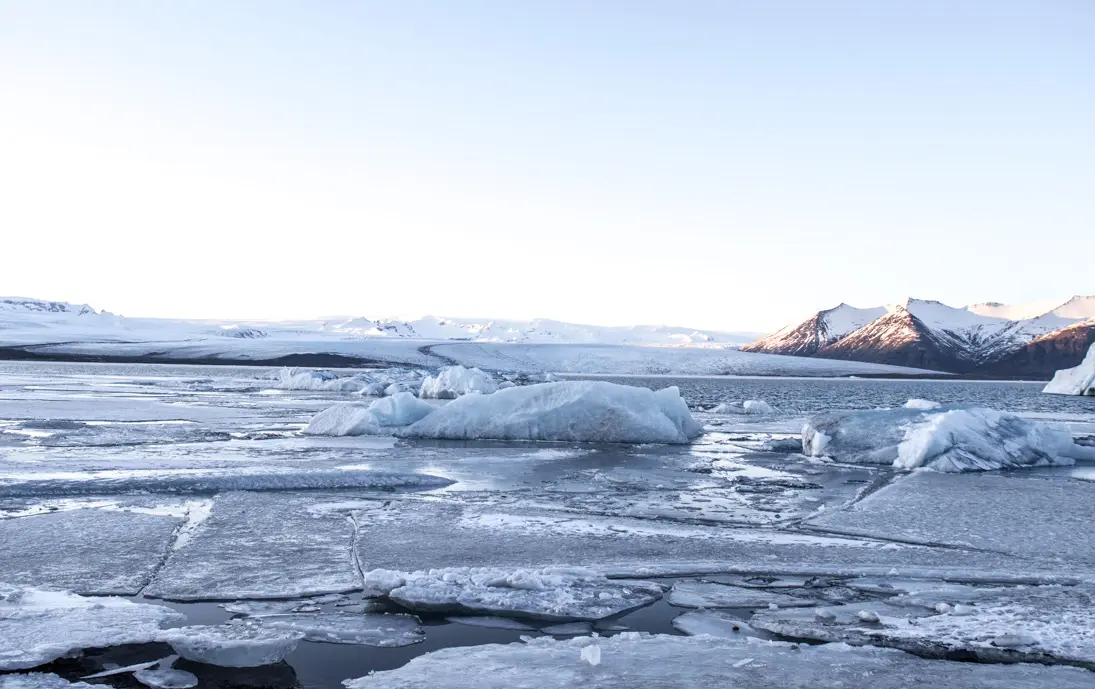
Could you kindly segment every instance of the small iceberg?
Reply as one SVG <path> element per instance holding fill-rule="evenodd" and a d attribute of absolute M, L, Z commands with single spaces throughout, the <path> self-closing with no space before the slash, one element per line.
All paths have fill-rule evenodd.
<path fill-rule="evenodd" d="M 739 402 L 725 402 L 721 403 L 712 409 L 710 413 L 719 414 L 769 415 L 776 413 L 776 409 L 763 400 L 746 400 Z"/>
<path fill-rule="evenodd" d="M 409 392 L 397 392 L 391 396 L 379 399 L 367 404 L 363 403 L 342 403 L 323 410 L 311 419 L 303 433 L 311 435 L 348 436 L 393 434 L 396 428 L 412 424 L 434 411 L 434 407 L 422 401 Z"/>
<path fill-rule="evenodd" d="M 458 365 L 443 368 L 437 375 L 423 379 L 419 395 L 423 398 L 452 399 L 472 393 L 490 394 L 498 391 L 498 384 L 493 377 L 477 368 L 467 368 Z"/>
<path fill-rule="evenodd" d="M 931 409 L 909 408 L 826 413 L 809 419 L 802 432 L 803 454 L 813 457 L 826 457 L 842 463 L 888 466 L 905 470 L 927 468 L 943 472 L 983 471 L 1036 466 L 1070 466 L 1077 459 L 1095 459 L 1095 449 L 1076 444 L 1068 430 L 1062 427 L 1030 421 L 1010 413 L 975 407 L 940 407 Z"/>
<path fill-rule="evenodd" d="M 1095 396 L 1095 344 L 1092 344 L 1080 365 L 1072 368 L 1058 370 L 1051 381 L 1043 388 L 1043 393 L 1066 395 Z"/>

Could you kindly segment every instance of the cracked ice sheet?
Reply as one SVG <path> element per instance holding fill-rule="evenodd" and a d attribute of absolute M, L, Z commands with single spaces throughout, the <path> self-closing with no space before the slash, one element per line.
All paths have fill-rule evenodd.
<path fill-rule="evenodd" d="M 335 511 L 315 510 L 314 506 L 326 499 L 336 500 L 347 499 L 345 494 L 330 495 L 311 493 L 258 493 L 240 492 L 222 494 L 216 499 L 210 516 L 196 528 L 185 545 L 173 552 L 145 592 L 149 596 L 174 600 L 231 600 L 255 598 L 294 598 L 318 594 L 352 591 L 361 588 L 361 579 L 352 554 L 353 525 L 346 515 Z"/>
<path fill-rule="evenodd" d="M 363 569 L 389 569 L 403 571 L 451 567 L 509 567 L 584 566 L 615 575 L 653 576 L 704 572 L 757 572 L 940 577 L 944 576 L 1021 575 L 1039 577 L 1074 574 L 1042 563 L 1023 561 L 995 553 L 968 552 L 773 529 L 710 527 L 651 520 L 482 509 L 440 500 L 406 498 L 358 503 L 354 512 L 359 528 L 356 550 Z"/>
<path fill-rule="evenodd" d="M 1061 662 L 1080 665 L 1095 670 L 1095 585 L 997 588 L 945 587 L 934 594 L 925 591 L 889 599 L 884 603 L 855 603 L 810 611 L 784 610 L 761 612 L 753 616 L 751 624 L 761 629 L 795 638 L 890 646 L 928 657 L 943 657 L 949 653 L 964 652 L 983 662 Z M 856 616 L 862 610 L 874 611 L 880 619 L 878 623 L 866 622 Z M 938 613 L 933 607 L 939 604 L 951 606 Z M 827 611 L 833 615 L 829 620 L 820 618 Z"/>
<path fill-rule="evenodd" d="M 954 474 L 921 471 L 900 478 L 844 511 L 828 512 L 809 520 L 808 524 L 820 530 L 925 543 L 938 543 L 998 551 L 1048 564 L 1053 562 L 1067 571 L 1067 565 L 1084 564 L 1073 573 L 1081 577 L 1095 561 L 1095 483 L 1067 479 L 1012 475 Z"/>
<path fill-rule="evenodd" d="M 135 595 L 147 583 L 164 556 L 175 531 L 182 521 L 178 518 L 133 512 L 101 509 L 80 509 L 69 511 L 0 520 L 0 582 L 67 589 L 84 594 Z"/>
<path fill-rule="evenodd" d="M 163 626 L 180 622 L 186 618 L 166 606 L 136 603 L 122 598 L 86 598 L 71 593 L 0 585 L 0 670 L 26 669 L 38 666 L 82 649 L 155 641 Z"/>
<path fill-rule="evenodd" d="M 434 689 L 442 677 L 447 689 L 508 689 L 512 687 L 614 689 L 653 687 L 660 689 L 695 689 L 699 687 L 723 687 L 727 689 L 814 689 L 824 687 L 907 689 L 913 677 L 918 686 L 954 689 L 1091 689 L 1092 674 L 1076 668 L 1025 665 L 988 665 L 923 660 L 893 649 L 854 648 L 841 644 L 803 646 L 752 639 L 729 639 L 624 633 L 610 638 L 583 637 L 561 641 L 544 636 L 525 643 L 442 649 L 414 659 L 399 669 L 380 672 L 345 682 L 348 689 Z M 596 666 L 584 660 L 581 652 L 588 646 L 598 647 Z"/>

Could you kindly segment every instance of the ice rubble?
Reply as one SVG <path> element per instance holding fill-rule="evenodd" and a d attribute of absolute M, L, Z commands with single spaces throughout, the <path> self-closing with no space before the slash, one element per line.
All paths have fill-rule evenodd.
<path fill-rule="evenodd" d="M 43 673 L 27 673 L 25 674 L 10 674 L 0 675 L 0 689 L 100 689 L 102 685 L 91 684 L 83 682 L 70 682 L 55 674 Z"/>
<path fill-rule="evenodd" d="M 651 603 L 662 595 L 661 587 L 647 582 L 625 582 L 610 580 L 588 569 L 553 567 L 538 570 L 458 567 L 406 573 L 375 569 L 365 574 L 365 586 L 412 610 L 447 613 L 480 613 L 555 621 L 596 620 Z"/>
<path fill-rule="evenodd" d="M 158 640 L 169 644 L 181 657 L 192 661 L 226 667 L 253 667 L 277 663 L 296 648 L 305 635 L 302 631 L 271 628 L 251 623 L 239 624 L 201 625 L 176 628 L 160 632 Z"/>
<path fill-rule="evenodd" d="M 1070 395 L 1095 396 L 1095 344 L 1092 344 L 1082 362 L 1076 367 L 1058 370 L 1051 381 L 1043 389 L 1043 393 Z"/>
<path fill-rule="evenodd" d="M 0 583 L 0 671 L 33 668 L 82 649 L 156 641 L 163 625 L 182 622 L 186 617 L 164 606 L 135 603 L 126 599 L 111 597 L 88 598 L 65 592 L 16 587 Z"/>
<path fill-rule="evenodd" d="M 266 628 L 303 633 L 305 641 L 358 645 L 386 648 L 408 646 L 426 640 L 418 619 L 410 615 L 331 613 L 309 613 L 273 615 L 256 618 L 252 623 Z"/>
<path fill-rule="evenodd" d="M 1065 466 L 1073 464 L 1075 459 L 1095 458 L 1095 449 L 1082 447 L 1075 443 L 1066 428 L 1033 422 L 1010 413 L 975 407 L 944 407 L 937 409 L 908 408 L 825 413 L 811 418 L 802 430 L 803 454 L 815 457 L 827 457 L 843 463 L 886 465 L 908 470 L 924 467 L 943 472 L 981 471 L 1030 466 Z"/>
<path fill-rule="evenodd" d="M 673 387 L 654 392 L 649 389 L 597 381 L 567 381 L 504 389 L 490 395 L 465 395 L 442 407 L 400 432 L 402 436 L 415 438 L 530 440 L 620 443 L 686 443 L 702 433 L 702 428 L 692 417 L 677 388 Z"/>
<path fill-rule="evenodd" d="M 477 368 L 467 368 L 457 365 L 443 368 L 436 376 L 429 376 L 423 380 L 419 394 L 421 398 L 452 399 L 471 393 L 491 394 L 498 390 L 498 383 L 488 374 Z"/>
<path fill-rule="evenodd" d="M 679 581 L 674 584 L 669 595 L 669 603 L 674 606 L 693 608 L 758 608 L 776 605 L 780 607 L 807 606 L 815 605 L 814 601 L 756 588 L 746 588 L 725 584 L 697 581 Z"/>
<path fill-rule="evenodd" d="M 609 638 L 582 637 L 563 641 L 547 637 L 529 639 L 527 643 L 499 644 L 443 649 L 415 658 L 396 670 L 376 672 L 344 683 L 348 689 L 433 689 L 443 677 L 446 689 L 506 689 L 517 686 L 545 689 L 651 687 L 662 689 L 695 689 L 699 687 L 724 687 L 728 689 L 803 689 L 823 687 L 906 689 L 914 677 L 918 686 L 954 689 L 1091 689 L 1091 673 L 1075 668 L 1028 665 L 991 665 L 923 660 L 893 649 L 855 648 L 840 643 L 813 646 L 749 639 L 724 639 L 707 636 L 687 637 L 626 632 Z"/>
<path fill-rule="evenodd" d="M 314 416 L 304 430 L 304 434 L 339 436 L 376 435 L 393 432 L 398 427 L 410 425 L 434 411 L 434 407 L 420 400 L 409 392 L 397 392 L 393 395 L 376 400 L 368 404 L 358 403 L 342 403 L 326 409 Z"/>
<path fill-rule="evenodd" d="M 776 412 L 775 408 L 763 400 L 746 400 L 739 402 L 725 402 L 721 403 L 711 410 L 711 413 L 722 414 L 768 415 Z"/>
<path fill-rule="evenodd" d="M 940 658 L 960 653 L 984 662 L 1053 662 L 1079 665 L 1095 670 L 1095 586 L 1089 585 L 993 588 L 951 587 L 934 592 L 924 591 L 888 599 L 884 604 L 850 604 L 825 608 L 832 615 L 826 619 L 800 609 L 759 612 L 750 621 L 755 627 L 794 638 L 889 646 L 931 658 Z"/>

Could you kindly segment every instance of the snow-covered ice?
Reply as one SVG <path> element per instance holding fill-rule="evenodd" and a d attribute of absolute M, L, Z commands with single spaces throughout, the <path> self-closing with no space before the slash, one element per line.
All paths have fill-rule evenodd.
<path fill-rule="evenodd" d="M 253 667 L 277 663 L 294 650 L 305 636 L 303 632 L 290 629 L 279 629 L 247 622 L 238 624 L 206 625 L 187 626 L 161 631 L 158 640 L 169 644 L 181 657 L 192 661 L 226 667 Z"/>
<path fill-rule="evenodd" d="M 435 410 L 433 406 L 422 401 L 409 392 L 397 392 L 391 396 L 378 399 L 368 404 L 356 403 L 342 403 L 324 410 L 311 419 L 304 432 L 313 435 L 346 436 L 392 434 L 399 427 L 410 425 L 426 416 Z"/>
<path fill-rule="evenodd" d="M 1090 585 L 968 589 L 958 595 L 948 589 L 889 599 L 885 604 L 851 604 L 828 608 L 835 616 L 828 620 L 797 610 L 766 611 L 756 614 L 750 622 L 758 628 L 794 638 L 890 646 L 931 658 L 940 658 L 961 653 L 985 662 L 1056 662 L 1079 665 L 1095 670 L 1095 589 Z M 928 600 L 934 600 L 941 613 L 924 607 Z"/>
<path fill-rule="evenodd" d="M 164 625 L 181 622 L 184 616 L 164 606 L 136 603 L 122 598 L 110 597 L 89 598 L 66 592 L 17 587 L 0 583 L 0 670 L 13 670 L 31 668 L 65 656 L 75 650 L 156 641 Z"/>
<path fill-rule="evenodd" d="M 318 496 L 313 494 L 236 492 L 219 495 L 211 514 L 199 527 L 185 546 L 173 551 L 146 591 L 147 595 L 175 600 L 231 600 L 251 598 L 292 598 L 316 594 L 351 591 L 362 587 L 352 552 L 354 525 L 343 513 L 308 510 Z"/>
<path fill-rule="evenodd" d="M 923 660 L 894 649 L 856 648 L 841 644 L 810 646 L 750 639 L 649 635 L 627 632 L 608 638 L 580 637 L 564 641 L 542 636 L 523 643 L 442 649 L 417 658 L 398 669 L 374 673 L 344 683 L 348 689 L 434 689 L 442 677 L 447 689 L 508 689 L 517 686 L 545 689 L 655 687 L 659 689 L 696 689 L 700 687 L 725 687 L 729 689 L 806 689 L 825 687 L 908 689 L 912 678 L 921 686 L 954 689 L 1091 689 L 1091 674 L 1081 669 L 1032 665 L 991 665 Z"/>
<path fill-rule="evenodd" d="M 669 603 L 674 606 L 693 608 L 757 608 L 766 607 L 773 604 L 781 607 L 814 605 L 816 601 L 792 596 L 782 593 L 753 588 L 746 588 L 717 583 L 698 581 L 679 581 L 674 584 L 669 596 Z"/>
<path fill-rule="evenodd" d="M 451 568 L 403 573 L 382 570 L 365 573 L 365 583 L 369 588 L 386 593 L 395 602 L 416 611 L 450 613 L 476 613 L 533 618 L 551 621 L 596 620 L 651 603 L 661 597 L 661 587 L 645 582 L 622 582 L 608 579 L 592 571 L 579 568 L 546 568 L 538 570 L 513 570 L 494 568 Z"/>
<path fill-rule="evenodd" d="M 803 453 L 813 457 L 824 457 L 851 464 L 886 465 L 907 470 L 923 467 L 944 472 L 976 471 L 1035 466 L 1065 466 L 1073 464 L 1076 459 L 1095 459 L 1095 449 L 1077 445 L 1068 430 L 1058 426 L 1030 421 L 1014 414 L 981 408 L 943 408 L 937 409 L 903 408 L 880 410 L 826 413 L 811 418 L 802 431 Z"/>
<path fill-rule="evenodd" d="M 1092 344 L 1082 362 L 1076 367 L 1058 370 L 1051 381 L 1045 387 L 1043 392 L 1053 394 L 1072 395 L 1095 396 L 1095 344 Z"/>
<path fill-rule="evenodd" d="M 165 554 L 180 521 L 176 518 L 134 512 L 99 509 L 80 509 L 0 520 L 0 580 L 11 584 L 45 586 L 73 591 L 80 594 L 105 595 L 134 595 L 147 583 Z"/>
<path fill-rule="evenodd" d="M 498 383 L 492 376 L 477 368 L 467 368 L 457 365 L 445 367 L 436 375 L 425 378 L 422 382 L 419 394 L 423 398 L 448 399 L 454 399 L 460 396 L 472 393 L 490 394 L 498 390 Z"/>
<path fill-rule="evenodd" d="M 102 686 L 79 681 L 71 682 L 57 675 L 49 673 L 27 673 L 23 674 L 8 674 L 0 675 L 0 689 L 93 689 Z"/>
<path fill-rule="evenodd" d="M 597 381 L 571 381 L 510 388 L 487 395 L 465 395 L 440 408 L 402 431 L 403 437 L 420 438 L 526 440 L 617 443 L 687 443 L 702 433 L 702 427 L 694 421 L 677 388 L 671 387 L 654 392 L 648 389 Z"/>
<path fill-rule="evenodd" d="M 386 648 L 400 647 L 422 642 L 426 638 L 418 619 L 410 615 L 394 614 L 359 614 L 338 612 L 332 613 L 317 612 L 263 616 L 255 619 L 253 623 L 266 628 L 304 633 L 304 640 L 318 642 L 359 645 Z"/>

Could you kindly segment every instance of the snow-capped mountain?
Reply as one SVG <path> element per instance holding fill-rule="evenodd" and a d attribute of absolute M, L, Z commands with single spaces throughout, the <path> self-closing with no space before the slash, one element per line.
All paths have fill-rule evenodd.
<path fill-rule="evenodd" d="M 871 309 L 856 309 L 843 304 L 742 347 L 745 351 L 802 355 L 918 367 L 957 373 L 991 370 L 998 375 L 1010 375 L 1004 366 L 996 366 L 1035 340 L 1095 317 L 1095 297 L 1078 297 L 1031 317 L 1031 305 L 1009 306 L 991 302 L 957 309 L 936 301 L 909 298 L 897 304 Z M 876 313 L 880 315 L 846 333 L 829 326 L 832 313 L 838 314 L 837 323 L 846 324 L 855 318 Z M 1028 316 L 1018 319 L 1003 317 L 999 314 Z M 1049 369 L 1036 375 L 1047 375 L 1056 369 Z M 1063 354 L 1065 362 L 1072 355 Z M 1033 375 L 1027 370 L 1021 375 Z"/>
<path fill-rule="evenodd" d="M 73 316 L 100 315 L 94 309 L 87 305 L 78 305 L 62 302 L 16 297 L 0 297 L 0 313 L 16 316 L 21 315 L 31 315 L 60 314 Z"/>

